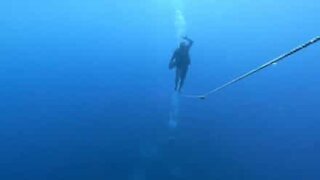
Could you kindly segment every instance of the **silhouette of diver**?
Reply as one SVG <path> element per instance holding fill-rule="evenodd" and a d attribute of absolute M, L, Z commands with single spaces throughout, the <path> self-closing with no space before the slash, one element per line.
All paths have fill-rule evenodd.
<path fill-rule="evenodd" d="M 181 42 L 179 46 L 175 51 L 173 54 L 169 64 L 169 69 L 171 69 L 176 68 L 175 87 L 175 91 L 181 92 L 182 86 L 183 88 L 184 83 L 188 70 L 188 68 L 190 64 L 190 58 L 189 51 L 193 44 L 193 40 L 192 40 L 186 36 L 182 38 L 188 42 Z"/>

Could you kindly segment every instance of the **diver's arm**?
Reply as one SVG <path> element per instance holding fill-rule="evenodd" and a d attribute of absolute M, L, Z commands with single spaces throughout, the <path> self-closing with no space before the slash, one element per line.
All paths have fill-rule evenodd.
<path fill-rule="evenodd" d="M 194 41 L 186 36 L 182 38 L 185 39 L 187 42 L 188 40 L 188 48 L 191 48 L 194 42 Z"/>
<path fill-rule="evenodd" d="M 169 69 L 172 69 L 175 62 L 176 56 L 176 51 L 175 51 L 172 56 L 169 63 Z"/>
<path fill-rule="evenodd" d="M 170 63 L 174 62 L 174 61 L 176 58 L 176 52 L 175 50 L 170 60 Z"/>

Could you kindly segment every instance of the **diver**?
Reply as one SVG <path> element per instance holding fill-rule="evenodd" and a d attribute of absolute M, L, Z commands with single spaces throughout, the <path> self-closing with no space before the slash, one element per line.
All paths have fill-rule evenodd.
<path fill-rule="evenodd" d="M 173 54 L 169 64 L 169 69 L 177 68 L 176 69 L 175 82 L 175 86 L 174 90 L 180 92 L 184 84 L 185 79 L 188 71 L 188 68 L 190 64 L 190 58 L 189 51 L 193 44 L 193 40 L 192 40 L 186 36 L 182 38 L 186 41 L 181 42 L 179 46 L 175 51 Z"/>

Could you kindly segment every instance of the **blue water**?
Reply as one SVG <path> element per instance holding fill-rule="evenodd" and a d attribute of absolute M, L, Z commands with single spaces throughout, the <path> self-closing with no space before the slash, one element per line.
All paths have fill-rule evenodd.
<path fill-rule="evenodd" d="M 183 29 L 195 42 L 191 52 L 191 65 L 183 92 L 187 94 L 203 93 L 303 43 L 320 34 L 320 2 L 316 0 L 236 0 L 203 0 L 199 1 L 181 0 L 179 7 L 170 0 L 96 0 L 92 1 L 76 0 L 57 1 L 53 0 L 12 0 L 0 2 L 0 179 L 5 180 L 164 180 L 210 180 L 320 180 L 320 94 L 320 53 L 320 43 L 303 50 L 285 61 L 216 94 L 203 101 L 178 97 L 178 104 L 172 105 L 174 72 L 167 70 L 168 62 L 177 44 L 176 9 L 181 8 L 185 22 Z M 172 110 L 177 110 L 176 124 L 172 126 L 168 123 Z"/>

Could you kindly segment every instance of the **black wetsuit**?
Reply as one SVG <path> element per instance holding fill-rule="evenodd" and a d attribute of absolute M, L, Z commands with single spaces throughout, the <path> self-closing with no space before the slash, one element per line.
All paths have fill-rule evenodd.
<path fill-rule="evenodd" d="M 175 67 L 176 69 L 175 86 L 175 90 L 177 90 L 180 92 L 184 84 L 184 81 L 186 77 L 190 63 L 190 58 L 189 51 L 193 43 L 193 41 L 189 39 L 187 39 L 189 43 L 190 44 L 181 46 L 177 49 L 175 51 L 171 59 L 169 67 L 170 66 L 171 68 Z"/>

